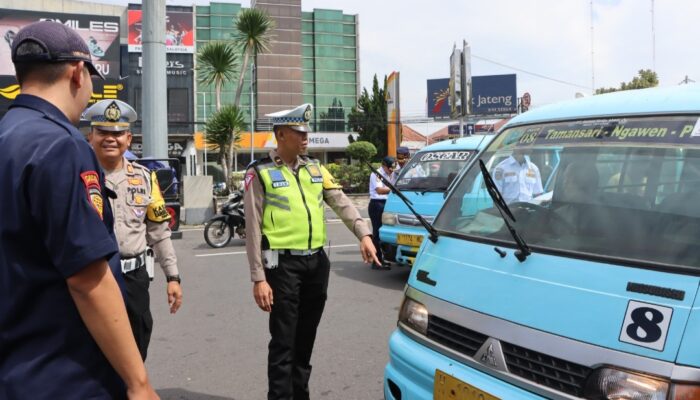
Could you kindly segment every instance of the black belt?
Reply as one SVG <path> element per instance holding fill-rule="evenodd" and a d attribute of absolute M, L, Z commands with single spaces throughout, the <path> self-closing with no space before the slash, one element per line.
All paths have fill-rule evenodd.
<path fill-rule="evenodd" d="M 370 202 L 381 202 L 385 203 L 386 201 L 386 199 L 370 199 Z"/>

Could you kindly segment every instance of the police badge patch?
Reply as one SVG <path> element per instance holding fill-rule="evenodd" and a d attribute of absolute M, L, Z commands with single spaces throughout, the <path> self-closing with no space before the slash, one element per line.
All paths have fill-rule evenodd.
<path fill-rule="evenodd" d="M 99 179 L 99 175 L 94 171 L 86 171 L 82 173 L 81 172 L 80 176 L 82 180 L 85 187 L 88 200 L 91 205 L 97 212 L 101 219 L 103 219 L 103 207 L 104 207 L 100 184 Z"/>
<path fill-rule="evenodd" d="M 318 166 L 316 165 L 307 165 L 306 168 L 307 170 L 311 176 L 311 182 L 314 183 L 323 183 L 323 176 Z"/>
<path fill-rule="evenodd" d="M 272 182 L 271 184 L 273 188 L 288 187 L 289 187 L 289 183 L 284 176 L 282 172 L 276 169 L 268 169 L 267 171 Z"/>

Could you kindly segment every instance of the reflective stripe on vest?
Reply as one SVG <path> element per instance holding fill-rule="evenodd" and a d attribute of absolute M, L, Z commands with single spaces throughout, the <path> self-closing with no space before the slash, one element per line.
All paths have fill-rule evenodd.
<path fill-rule="evenodd" d="M 323 178 L 320 168 L 320 164 L 314 160 L 310 160 L 306 165 L 301 165 L 296 176 L 284 165 L 278 166 L 274 163 L 268 163 L 256 166 L 265 191 L 265 196 L 263 204 L 263 218 L 262 233 L 267 237 L 271 249 L 292 249 L 296 250 L 315 249 L 324 246 L 326 239 L 326 227 L 324 221 L 323 186 Z"/>

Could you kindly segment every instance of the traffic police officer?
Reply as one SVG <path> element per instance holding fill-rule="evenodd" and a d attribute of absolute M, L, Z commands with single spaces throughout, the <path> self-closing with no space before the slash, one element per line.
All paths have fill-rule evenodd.
<path fill-rule="evenodd" d="M 166 276 L 168 301 L 171 313 L 175 313 L 181 305 L 182 297 L 176 255 L 170 238 L 171 234 L 168 224 L 170 216 L 166 210 L 155 172 L 128 160 L 124 155 L 131 143 L 130 123 L 136 120 L 137 116 L 133 108 L 120 100 L 103 100 L 96 103 L 84 112 L 84 118 L 90 121 L 91 129 L 88 138 L 106 175 L 106 187 L 117 193 L 117 198 L 110 200 L 114 211 L 116 236 L 119 244 L 119 251 L 121 258 L 121 268 L 126 286 L 126 304 L 130 322 L 141 356 L 145 361 L 153 325 L 153 321 L 150 309 L 149 285 L 150 279 L 145 263 L 152 259 L 146 255 L 147 246 L 151 246 Z"/>
<path fill-rule="evenodd" d="M 101 76 L 92 63 L 88 47 L 78 34 L 63 24 L 45 21 L 26 25 L 15 37 L 11 53 L 21 91 L 0 123 L 0 146 L 5 154 L 0 159 L 0 304 L 0 399 L 124 399 L 128 395 L 141 398 L 158 398 L 151 386 L 130 330 L 119 282 L 117 247 L 112 228 L 113 219 L 110 204 L 103 199 L 111 194 L 105 187 L 103 174 L 92 150 L 75 126 L 92 93 L 91 75 Z"/>
<path fill-rule="evenodd" d="M 510 156 L 498 164 L 494 170 L 493 176 L 494 182 L 506 203 L 529 201 L 535 197 L 543 193 L 543 188 L 539 168 L 529 160 L 524 149 L 520 148 L 515 148 Z"/>
<path fill-rule="evenodd" d="M 268 358 L 268 399 L 309 399 L 308 383 L 311 371 L 310 360 L 317 329 L 326 302 L 330 263 L 323 248 L 326 241 L 326 230 L 324 214 L 324 201 L 334 210 L 360 241 L 361 254 L 365 262 L 380 265 L 371 238 L 371 232 L 366 223 L 327 170 L 316 160 L 305 155 L 308 144 L 308 122 L 312 108 L 309 103 L 293 109 L 271 114 L 278 149 L 269 152 L 269 157 L 254 161 L 246 171 L 245 184 L 246 249 L 250 266 L 255 301 L 261 309 L 270 313 L 269 328 L 271 336 Z"/>

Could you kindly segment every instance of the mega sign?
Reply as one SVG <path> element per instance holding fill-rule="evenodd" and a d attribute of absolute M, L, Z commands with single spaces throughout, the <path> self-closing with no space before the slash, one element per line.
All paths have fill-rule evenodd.
<path fill-rule="evenodd" d="M 507 75 L 475 76 L 472 79 L 472 113 L 475 115 L 504 114 L 517 113 L 517 99 L 516 74 L 509 74 Z"/>
<path fill-rule="evenodd" d="M 0 35 L 4 40 L 0 41 L 0 75 L 15 76 L 14 66 L 11 61 L 11 46 L 17 32 L 24 26 L 37 21 L 48 20 L 63 24 L 77 31 L 87 44 L 95 67 L 109 79 L 119 79 L 119 73 L 120 52 L 119 45 L 119 17 L 92 15 L 55 13 L 31 11 L 0 9 Z"/>

